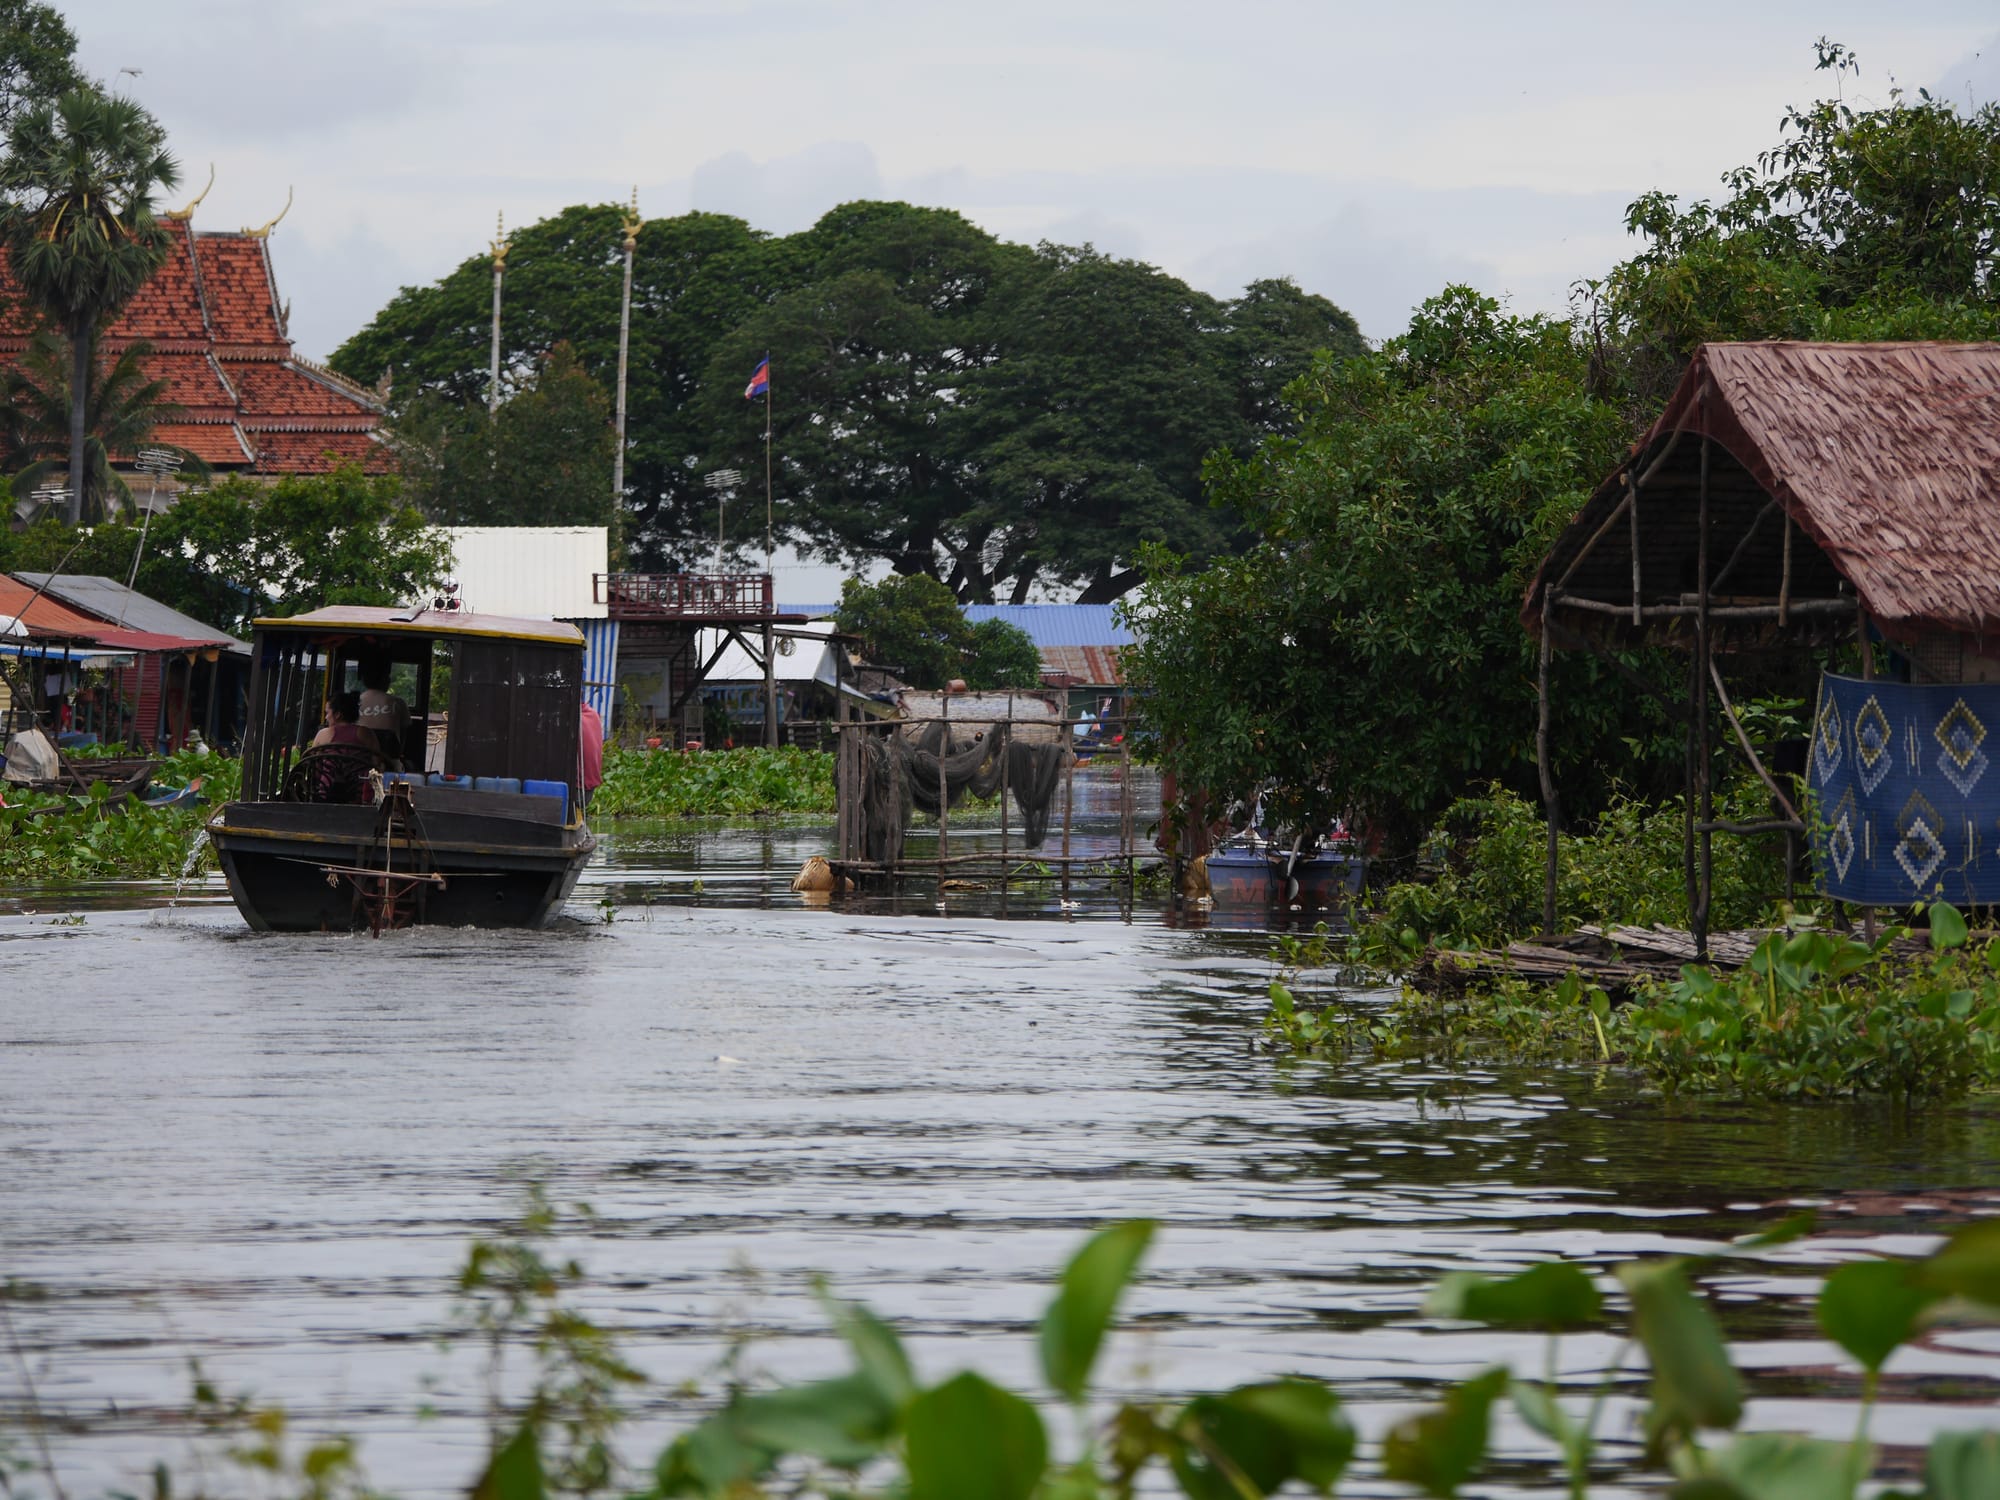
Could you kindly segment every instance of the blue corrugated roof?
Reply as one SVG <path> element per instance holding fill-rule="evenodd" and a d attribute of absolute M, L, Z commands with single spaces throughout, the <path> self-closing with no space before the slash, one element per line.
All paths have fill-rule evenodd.
<path fill-rule="evenodd" d="M 964 605 L 965 618 L 974 623 L 991 618 L 1003 619 L 1026 632 L 1037 648 L 1125 646 L 1135 642 L 1133 633 L 1114 619 L 1114 605 L 1105 604 L 1030 604 L 1022 605 Z M 778 605 L 779 612 L 817 617 L 833 615 L 836 604 L 785 604 Z"/>
<path fill-rule="evenodd" d="M 1113 604 L 1028 604 L 1024 605 L 965 605 L 965 617 L 974 623 L 995 618 L 1011 623 L 1028 634 L 1038 648 L 1124 646 L 1135 642 L 1133 633 L 1115 619 Z"/>

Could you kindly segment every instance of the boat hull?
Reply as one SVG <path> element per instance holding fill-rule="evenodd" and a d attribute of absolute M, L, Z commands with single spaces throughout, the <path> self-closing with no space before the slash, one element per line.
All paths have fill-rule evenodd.
<path fill-rule="evenodd" d="M 1366 873 L 1366 858 L 1338 853 L 1323 853 L 1297 861 L 1288 882 L 1282 856 L 1274 859 L 1258 851 L 1220 848 L 1208 855 L 1206 866 L 1212 900 L 1219 907 L 1297 906 L 1306 909 L 1334 910 L 1344 908 L 1359 896 Z"/>
<path fill-rule="evenodd" d="M 491 928 L 546 926 L 557 916 L 596 846 L 588 829 L 468 813 L 425 815 L 423 849 L 396 838 L 382 844 L 376 808 L 280 803 L 238 803 L 226 805 L 207 826 L 232 898 L 249 926 L 263 932 L 363 931 L 376 924 L 346 870 L 427 870 L 442 878 L 410 886 L 405 919 L 418 924 Z"/>

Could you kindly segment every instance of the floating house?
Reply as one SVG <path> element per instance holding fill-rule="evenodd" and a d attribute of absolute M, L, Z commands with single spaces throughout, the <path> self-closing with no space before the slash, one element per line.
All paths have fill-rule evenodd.
<path fill-rule="evenodd" d="M 132 743 L 149 752 L 178 750 L 197 732 L 210 744 L 234 744 L 243 723 L 243 694 L 250 662 L 247 645 L 115 580 L 97 575 L 23 573 L 0 578 L 0 627 L 15 618 L 41 641 L 41 680 L 32 705 L 10 701 L 8 708 L 45 712 L 58 703 L 68 710 L 66 727 L 69 732 L 107 743 Z M 16 643 L 16 656 L 28 647 Z"/>
<path fill-rule="evenodd" d="M 1554 839 L 1561 804 L 1549 761 L 1551 652 L 1586 648 L 1612 661 L 1636 646 L 1691 652 L 1685 711 L 1688 739 L 1687 862 L 1695 938 L 1705 945 L 1713 834 L 1775 834 L 1810 839 L 1819 891 L 1867 907 L 1941 898 L 1965 905 L 2000 902 L 2000 774 L 1984 744 L 2000 724 L 2000 345 L 1771 343 L 1706 345 L 1698 351 L 1659 419 L 1562 533 L 1528 589 L 1521 620 L 1542 644 L 1540 759 L 1551 832 L 1546 920 L 1553 925 Z M 1807 762 L 1810 805 L 1802 807 L 1757 755 L 1728 694 L 1724 668 L 1737 654 L 1762 649 L 1822 649 L 1860 641 L 1857 672 L 1821 677 Z M 1718 733 L 1770 787 L 1773 816 L 1747 825 L 1717 820 L 1709 765 Z"/>

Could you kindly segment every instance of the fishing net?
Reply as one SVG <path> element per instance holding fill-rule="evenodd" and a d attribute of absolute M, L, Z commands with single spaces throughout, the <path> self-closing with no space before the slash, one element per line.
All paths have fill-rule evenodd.
<path fill-rule="evenodd" d="M 985 800 L 1004 789 L 1023 815 L 1025 848 L 1038 848 L 1047 836 L 1054 791 L 1069 755 L 1061 742 L 1020 741 L 1003 725 L 996 725 L 962 749 L 952 748 L 946 723 L 932 723 L 910 734 L 868 735 L 862 741 L 860 759 L 861 858 L 876 864 L 899 862 L 913 812 L 938 815 L 942 782 L 944 807 L 956 807 L 968 794 Z"/>

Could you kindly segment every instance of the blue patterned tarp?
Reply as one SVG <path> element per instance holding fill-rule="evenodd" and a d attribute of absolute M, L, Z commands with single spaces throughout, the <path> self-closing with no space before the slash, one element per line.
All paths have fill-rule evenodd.
<path fill-rule="evenodd" d="M 1861 904 L 1895 905 L 1940 898 L 1962 906 L 2000 901 L 2000 774 L 1983 746 L 1993 726 L 2000 725 L 2000 684 L 1922 685 L 1827 676 L 1822 679 L 1810 750 L 1808 774 L 1817 809 L 1809 816 L 1818 887 L 1824 894 Z"/>

